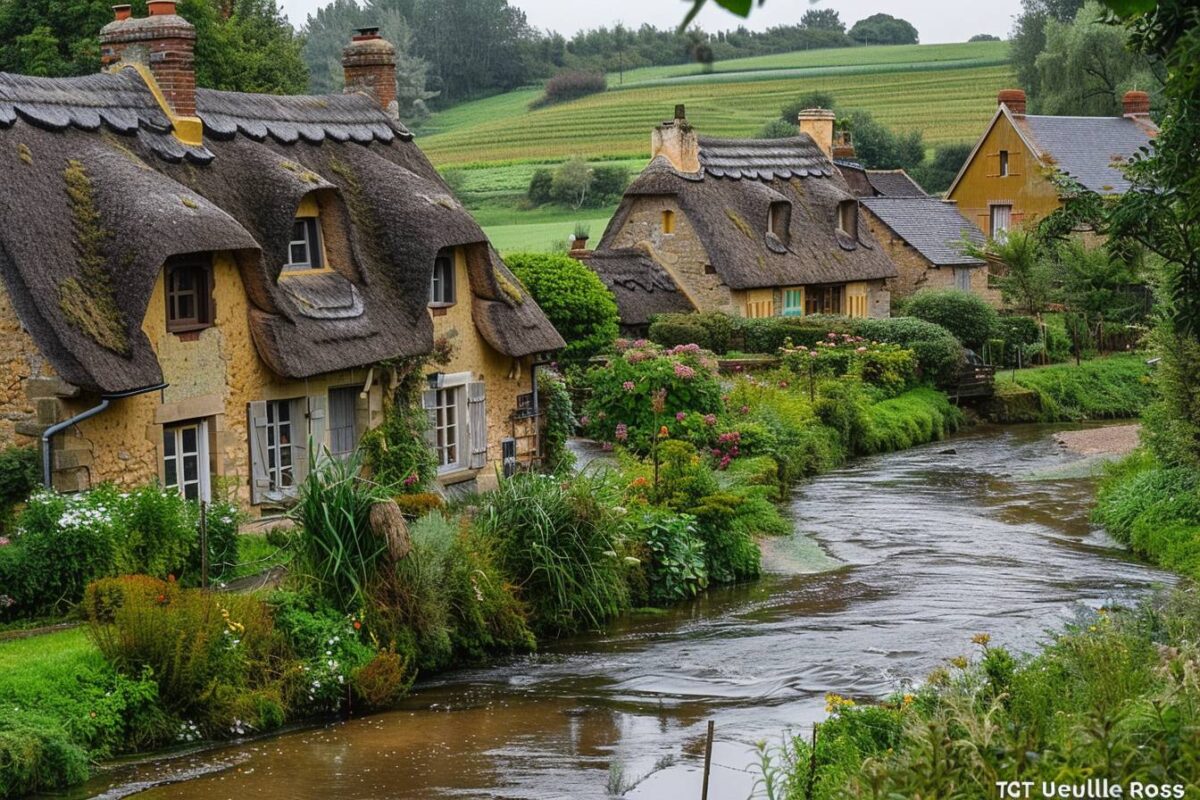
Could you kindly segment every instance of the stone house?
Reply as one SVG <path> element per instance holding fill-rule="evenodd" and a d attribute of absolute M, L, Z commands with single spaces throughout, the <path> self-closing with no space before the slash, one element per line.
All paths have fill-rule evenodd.
<path fill-rule="evenodd" d="M 531 454 L 537 446 L 528 421 L 537 363 L 564 343 L 418 148 L 395 114 L 394 49 L 372 29 L 362 30 L 345 49 L 346 95 L 281 97 L 196 89 L 193 71 L 194 31 L 167 0 L 155 0 L 146 18 L 133 18 L 127 5 L 101 33 L 104 73 L 53 80 L 0 73 L 0 327 L 5 341 L 0 397 L 0 446 L 42 443 L 48 480 L 62 490 L 81 490 L 106 481 L 128 486 L 157 480 L 193 499 L 228 491 L 258 515 L 288 502 L 319 452 L 341 458 L 386 417 L 401 365 L 431 353 L 437 335 L 453 344 L 453 360 L 430 376 L 425 396 L 444 483 L 490 474 L 507 440 L 519 439 Z"/>
<path fill-rule="evenodd" d="M 1010 89 L 999 92 L 996 113 L 947 192 L 947 198 L 956 204 L 964 216 L 991 238 L 1009 229 L 1034 224 L 1061 206 L 1060 191 L 1053 178 L 1058 174 L 1069 176 L 1087 189 L 1102 195 L 1120 195 L 1130 187 L 1121 170 L 1140 149 L 1148 146 L 1158 129 L 1151 120 L 1149 95 L 1134 90 L 1125 94 L 1123 117 L 1081 117 L 1026 115 L 1026 93 Z"/>
<path fill-rule="evenodd" d="M 674 117 L 653 130 L 651 162 L 632 183 L 594 253 L 582 257 L 615 293 L 624 328 L 631 333 L 645 328 L 654 314 L 687 310 L 716 311 L 747 317 L 794 316 L 817 313 L 883 317 L 889 315 L 889 297 L 885 282 L 898 272 L 864 224 L 859 202 L 832 161 L 834 115 L 819 108 L 802 113 L 797 137 L 777 140 L 719 139 L 699 136 L 679 106 Z"/>

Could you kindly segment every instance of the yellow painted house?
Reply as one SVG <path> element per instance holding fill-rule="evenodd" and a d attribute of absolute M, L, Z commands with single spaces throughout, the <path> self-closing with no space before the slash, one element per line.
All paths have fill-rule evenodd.
<path fill-rule="evenodd" d="M 990 238 L 1009 229 L 1034 224 L 1060 207 L 1060 190 L 1053 180 L 1056 175 L 1069 176 L 1087 189 L 1103 195 L 1121 194 L 1130 187 L 1121 168 L 1158 133 L 1149 115 L 1150 101 L 1147 93 L 1132 91 L 1124 95 L 1124 114 L 1120 117 L 1078 117 L 1031 115 L 1026 113 L 1026 94 L 1020 90 L 1010 89 L 999 92 L 997 111 L 949 189 L 946 198 L 957 205 L 959 211 Z"/>
<path fill-rule="evenodd" d="M 54 79 L 0 75 L 0 328 L 5 346 L 0 361 L 0 446 L 42 444 L 48 480 L 60 489 L 81 490 L 105 481 L 129 486 L 156 480 L 197 500 L 228 492 L 258 515 L 288 504 L 318 454 L 345 458 L 386 417 L 403 370 L 430 354 L 440 336 L 451 352 L 448 364 L 430 368 L 424 397 L 441 480 L 446 486 L 488 477 L 506 453 L 532 459 L 537 453 L 535 373 L 562 341 L 395 117 L 394 48 L 369 28 L 345 48 L 346 94 L 322 97 L 278 97 L 195 89 L 192 69 L 195 32 L 169 2 L 157 2 L 148 18 L 132 18 L 126 5 L 101 33 L 105 73 Z"/>

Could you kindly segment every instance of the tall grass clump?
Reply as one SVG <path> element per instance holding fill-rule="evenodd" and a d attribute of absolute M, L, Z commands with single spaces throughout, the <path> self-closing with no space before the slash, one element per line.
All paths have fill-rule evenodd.
<path fill-rule="evenodd" d="M 345 460 L 326 458 L 319 459 L 300 488 L 299 501 L 291 515 L 302 526 L 297 541 L 298 565 L 303 575 L 314 583 L 318 591 L 344 612 L 355 612 L 364 605 L 369 590 L 388 551 L 387 541 L 373 532 L 369 523 L 372 506 L 389 499 L 385 488 L 363 477 L 361 457 L 355 456 Z"/>
<path fill-rule="evenodd" d="M 624 577 L 623 540 L 624 521 L 613 511 L 612 493 L 603 474 L 582 475 L 567 484 L 549 476 L 520 474 L 502 482 L 498 490 L 484 498 L 477 523 L 494 546 L 501 570 L 514 581 L 520 597 L 530 608 L 534 629 L 555 636 L 598 627 L 628 606 L 629 595 Z"/>

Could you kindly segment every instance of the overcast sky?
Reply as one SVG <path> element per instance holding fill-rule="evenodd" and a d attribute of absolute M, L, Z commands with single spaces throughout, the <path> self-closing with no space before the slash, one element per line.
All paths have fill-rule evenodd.
<path fill-rule="evenodd" d="M 756 29 L 798 22 L 805 10 L 811 7 L 836 9 L 848 26 L 861 18 L 881 11 L 907 19 L 918 29 L 921 43 L 964 41 L 976 33 L 988 33 L 1005 37 L 1020 6 L 1020 0 L 992 0 L 986 3 L 960 0 L 821 0 L 814 4 L 806 0 L 769 0 L 763 8 L 755 8 L 747 24 Z M 663 28 L 679 24 L 688 6 L 687 0 L 508 0 L 525 11 L 531 24 L 538 28 L 556 30 L 569 36 L 578 30 L 621 22 L 635 28 L 647 22 Z M 705 29 L 714 30 L 736 27 L 740 19 L 722 10 L 711 1 L 698 20 Z M 279 0 L 294 26 L 302 27 L 309 13 L 326 4 L 329 0 Z"/>

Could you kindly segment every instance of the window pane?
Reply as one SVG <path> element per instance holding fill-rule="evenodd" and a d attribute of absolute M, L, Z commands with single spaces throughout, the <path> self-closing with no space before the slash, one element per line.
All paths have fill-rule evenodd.
<path fill-rule="evenodd" d="M 305 242 L 307 239 L 307 229 L 304 220 L 300 219 L 294 220 L 292 235 L 292 241 L 297 242 Z"/>
<path fill-rule="evenodd" d="M 172 456 L 166 459 L 164 465 L 164 478 L 166 487 L 174 487 L 178 485 L 178 469 L 176 457 Z"/>
<path fill-rule="evenodd" d="M 290 421 L 291 404 L 287 401 L 279 401 L 275 404 L 278 408 L 277 416 L 280 422 L 286 422 Z"/>
<path fill-rule="evenodd" d="M 164 446 L 164 455 L 169 458 L 174 456 L 176 452 L 176 443 L 175 430 L 170 428 L 164 428 L 163 440 Z"/>
<path fill-rule="evenodd" d="M 308 261 L 307 248 L 306 243 L 293 243 L 290 247 L 289 263 L 293 265 L 306 265 Z"/>
<path fill-rule="evenodd" d="M 182 448 L 184 453 L 197 453 L 197 436 L 198 430 L 194 427 L 182 428 Z"/>
<path fill-rule="evenodd" d="M 182 460 L 183 462 L 183 478 L 185 482 L 198 481 L 198 457 L 194 455 L 185 455 Z"/>
<path fill-rule="evenodd" d="M 200 499 L 199 484 L 197 483 L 186 485 L 184 489 L 184 497 L 188 500 L 193 501 L 197 501 Z"/>
<path fill-rule="evenodd" d="M 176 289 L 179 291 L 189 291 L 194 289 L 196 285 L 196 277 L 194 268 L 179 268 L 174 271 Z"/>

